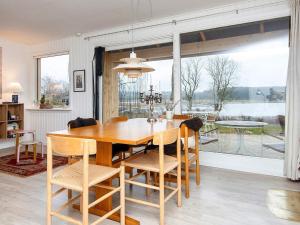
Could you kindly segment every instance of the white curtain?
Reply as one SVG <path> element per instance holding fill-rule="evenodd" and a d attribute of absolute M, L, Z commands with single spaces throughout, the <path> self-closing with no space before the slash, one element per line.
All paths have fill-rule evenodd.
<path fill-rule="evenodd" d="M 287 90 L 286 113 L 286 142 L 285 165 L 285 175 L 289 178 L 293 180 L 298 180 L 300 177 L 299 169 L 300 165 L 300 0 L 290 0 L 291 14 L 291 20 L 290 43 L 289 62 L 287 82 Z"/>

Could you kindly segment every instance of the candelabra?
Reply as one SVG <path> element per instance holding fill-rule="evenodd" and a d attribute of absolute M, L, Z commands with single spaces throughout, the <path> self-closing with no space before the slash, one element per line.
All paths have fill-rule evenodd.
<path fill-rule="evenodd" d="M 158 93 L 154 93 L 153 86 L 154 85 L 150 85 L 150 89 L 149 92 L 150 92 L 147 96 L 145 93 L 141 92 L 140 95 L 140 102 L 142 103 L 146 103 L 148 106 L 149 104 L 150 114 L 148 118 L 147 121 L 152 123 L 157 121 L 153 114 L 154 108 L 154 103 L 161 103 L 162 101 L 162 94 Z"/>

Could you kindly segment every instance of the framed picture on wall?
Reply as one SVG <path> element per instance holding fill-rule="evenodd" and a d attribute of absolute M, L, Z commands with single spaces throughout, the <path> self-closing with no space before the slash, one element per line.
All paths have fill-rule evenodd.
<path fill-rule="evenodd" d="M 85 70 L 74 70 L 73 73 L 73 91 L 76 92 L 85 92 L 86 90 L 86 85 L 85 81 L 86 83 L 85 76 Z"/>

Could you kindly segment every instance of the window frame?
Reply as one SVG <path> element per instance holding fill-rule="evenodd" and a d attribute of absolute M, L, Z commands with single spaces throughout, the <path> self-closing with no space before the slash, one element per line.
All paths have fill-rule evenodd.
<path fill-rule="evenodd" d="M 72 102 L 71 100 L 72 86 L 72 81 L 70 73 L 70 52 L 69 51 L 65 51 L 56 53 L 49 54 L 45 54 L 39 55 L 34 57 L 36 66 L 36 100 L 38 105 L 41 98 L 41 59 L 46 58 L 54 57 L 59 56 L 68 55 L 69 59 L 68 66 L 68 72 L 69 92 L 68 90 L 69 96 L 69 105 L 64 107 L 58 107 L 56 106 L 53 108 L 58 109 L 70 109 L 71 107 Z"/>

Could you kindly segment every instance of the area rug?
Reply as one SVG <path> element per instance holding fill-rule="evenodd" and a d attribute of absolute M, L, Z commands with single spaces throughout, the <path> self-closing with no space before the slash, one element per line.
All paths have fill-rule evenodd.
<path fill-rule="evenodd" d="M 15 154 L 12 154 L 0 157 L 0 172 L 2 172 L 21 177 L 27 177 L 38 174 L 47 170 L 47 161 L 46 156 L 45 154 L 43 159 L 40 153 L 37 154 L 37 160 L 38 161 L 34 162 L 33 157 L 33 153 L 29 151 L 28 157 L 25 156 L 25 153 L 21 153 L 19 163 L 16 162 L 16 159 Z M 68 159 L 65 157 L 57 156 L 53 156 L 53 168 L 54 168 L 65 165 L 68 163 Z"/>

